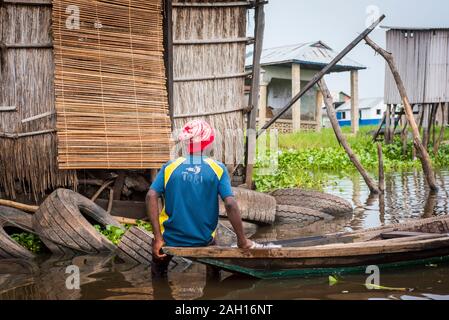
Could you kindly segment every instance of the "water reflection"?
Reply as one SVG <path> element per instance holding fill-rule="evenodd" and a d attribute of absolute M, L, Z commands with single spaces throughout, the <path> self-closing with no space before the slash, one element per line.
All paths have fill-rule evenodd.
<path fill-rule="evenodd" d="M 449 264 L 431 265 L 407 269 L 382 271 L 381 276 L 381 285 L 390 287 L 411 289 L 407 291 L 372 291 L 364 287 L 365 275 L 345 276 L 342 282 L 330 287 L 327 278 L 296 279 L 261 281 L 223 273 L 219 279 L 207 277 L 206 266 L 184 261 L 175 261 L 171 265 L 166 279 L 158 280 L 152 279 L 150 266 L 123 264 L 111 256 L 81 256 L 76 258 L 59 259 L 49 258 L 34 262 L 17 260 L 0 260 L 0 299 L 256 299 L 447 299 L 449 292 Z M 334 179 L 337 183 L 324 191 L 343 197 L 352 203 L 355 208 L 353 214 L 330 221 L 321 221 L 305 227 L 291 224 L 260 228 L 254 237 L 263 240 L 273 240 L 354 230 L 401 222 L 408 219 L 442 215 L 448 212 L 449 171 L 437 172 L 437 180 L 440 186 L 439 193 L 431 193 L 424 186 L 424 178 L 420 170 L 404 173 L 392 173 L 386 175 L 386 193 L 381 196 L 372 196 L 361 178 L 357 176 L 339 177 Z M 66 286 L 66 266 L 76 264 L 80 269 L 80 290 L 68 290 Z"/>
<path fill-rule="evenodd" d="M 330 286 L 326 277 L 298 279 L 259 280 L 223 273 L 220 278 L 206 276 L 205 266 L 197 264 L 190 264 L 187 269 L 173 267 L 165 279 L 152 279 L 150 267 L 120 263 L 108 257 L 83 256 L 58 262 L 52 259 L 38 263 L 15 260 L 0 262 L 0 299 L 92 299 L 121 300 L 128 299 L 139 300 L 160 299 L 164 300 L 177 299 L 248 299 L 265 300 L 288 299 L 393 299 L 401 300 L 420 299 L 440 300 L 449 298 L 449 265 L 431 265 L 402 270 L 386 270 L 381 273 L 381 286 L 399 288 L 394 290 L 368 290 L 364 284 L 366 279 L 365 275 L 350 275 L 342 277 L 336 285 Z M 65 267 L 72 263 L 79 265 L 81 274 L 80 290 L 70 290 L 65 286 L 66 278 Z"/>

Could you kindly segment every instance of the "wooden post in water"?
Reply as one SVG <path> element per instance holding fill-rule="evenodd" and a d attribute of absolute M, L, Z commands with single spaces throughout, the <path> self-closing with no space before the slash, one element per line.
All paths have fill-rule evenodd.
<path fill-rule="evenodd" d="M 386 113 L 386 122 L 384 134 L 384 139 L 386 144 L 390 144 L 391 142 L 390 135 L 391 117 L 391 104 L 387 104 Z"/>
<path fill-rule="evenodd" d="M 342 132 L 341 128 L 338 122 L 333 104 L 333 100 L 328 88 L 324 80 L 325 79 L 321 79 L 318 84 L 323 95 L 325 105 L 326 105 L 327 114 L 329 118 L 331 123 L 337 139 L 344 149 L 348 155 L 351 161 L 360 173 L 364 179 L 368 187 L 373 194 L 380 194 L 379 190 L 374 181 L 369 175 L 351 148 Z"/>
<path fill-rule="evenodd" d="M 443 104 L 440 104 L 440 106 L 442 114 L 442 120 L 439 137 L 434 145 L 434 149 L 433 151 L 435 156 L 437 156 L 439 148 L 444 137 L 446 124 L 444 123 L 445 115 L 445 109 Z"/>
<path fill-rule="evenodd" d="M 382 193 L 386 192 L 385 191 L 385 180 L 384 171 L 383 154 L 382 147 L 381 143 L 377 143 L 378 157 L 378 164 L 379 168 L 378 169 L 379 175 L 378 180 L 379 178 L 379 191 Z"/>
<path fill-rule="evenodd" d="M 433 191 L 437 191 L 438 189 L 435 179 L 435 177 L 429 155 L 425 147 L 422 143 L 418 127 L 415 121 L 413 111 L 408 98 L 404 84 L 394 61 L 393 55 L 380 47 L 367 36 L 365 38 L 367 44 L 373 48 L 377 52 L 385 59 L 390 68 L 401 96 L 407 119 L 412 130 L 414 140 L 414 144 L 417 151 L 417 154 L 422 164 L 423 169 L 429 188 Z"/>

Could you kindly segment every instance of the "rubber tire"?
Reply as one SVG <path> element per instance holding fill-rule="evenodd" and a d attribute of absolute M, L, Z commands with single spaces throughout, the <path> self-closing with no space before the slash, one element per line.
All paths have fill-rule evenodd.
<path fill-rule="evenodd" d="M 144 229 L 137 227 L 131 227 L 122 237 L 119 244 L 117 248 L 117 255 L 122 259 L 129 262 L 137 263 L 145 265 L 150 265 L 152 261 L 152 234 Z"/>
<path fill-rule="evenodd" d="M 289 205 L 307 208 L 319 211 L 335 216 L 353 213 L 352 205 L 347 201 L 337 196 L 332 195 L 320 192 L 297 189 L 280 189 L 282 190 L 277 190 L 270 193 L 276 200 L 278 205 Z"/>
<path fill-rule="evenodd" d="M 28 229 L 32 229 L 31 215 L 24 212 L 20 210 L 10 207 L 0 206 L 0 214 L 1 212 L 0 221 L 0 259 L 33 259 L 36 255 L 19 244 L 8 235 L 4 229 L 4 227 L 8 226 L 15 227 L 22 226 Z"/>
<path fill-rule="evenodd" d="M 123 228 L 114 218 L 103 209 L 87 198 L 71 190 L 65 189 L 58 189 L 46 198 L 32 218 L 33 228 L 39 233 L 43 235 L 42 240 L 48 248 L 53 254 L 62 255 L 72 254 L 77 252 L 91 254 L 114 251 L 117 247 L 94 228 L 83 215 L 82 212 L 103 226 L 112 225 Z"/>
<path fill-rule="evenodd" d="M 279 223 L 310 224 L 322 220 L 332 220 L 333 216 L 319 211 L 307 208 L 295 206 L 278 205 L 276 213 L 276 222 Z"/>
<path fill-rule="evenodd" d="M 243 220 L 260 224 L 274 224 L 276 213 L 276 202 L 275 198 L 268 194 L 254 191 L 242 188 L 233 188 L 233 191 L 240 210 L 241 216 Z M 222 217 L 226 217 L 226 211 L 223 203 L 220 198 L 220 214 Z"/>

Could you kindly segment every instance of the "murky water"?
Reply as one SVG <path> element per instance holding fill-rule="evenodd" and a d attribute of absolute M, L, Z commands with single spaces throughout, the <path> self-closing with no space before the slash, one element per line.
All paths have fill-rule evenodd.
<path fill-rule="evenodd" d="M 381 271 L 380 281 L 382 286 L 391 288 L 382 290 L 369 290 L 364 286 L 366 275 L 346 275 L 336 285 L 330 286 L 327 278 L 319 277 L 304 279 L 272 280 L 254 280 L 223 272 L 220 279 L 207 279 L 204 265 L 180 261 L 171 265 L 167 280 L 152 280 L 150 267 L 120 263 L 112 257 L 102 257 L 83 256 L 65 260 L 44 259 L 35 262 L 19 261 L 0 261 L 0 299 L 403 299 L 449 299 L 449 264 L 433 265 Z M 386 195 L 382 198 L 369 196 L 368 190 L 359 177 L 336 177 L 334 186 L 329 187 L 326 191 L 351 201 L 355 209 L 352 215 L 329 222 L 321 222 L 305 227 L 290 225 L 282 225 L 259 229 L 254 239 L 286 239 L 306 235 L 356 230 L 404 221 L 413 218 L 421 218 L 447 214 L 449 210 L 449 171 L 438 172 L 437 180 L 441 187 L 439 193 L 432 195 L 426 190 L 423 175 L 419 172 L 395 173 L 386 176 Z M 78 266 L 80 271 L 80 289 L 76 289 L 76 285 L 66 272 L 66 267 L 73 264 Z"/>

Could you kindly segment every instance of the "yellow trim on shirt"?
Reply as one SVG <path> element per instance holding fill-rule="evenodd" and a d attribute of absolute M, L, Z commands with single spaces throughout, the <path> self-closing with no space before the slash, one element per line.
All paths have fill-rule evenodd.
<path fill-rule="evenodd" d="M 182 163 L 186 161 L 186 159 L 182 157 L 180 157 L 167 166 L 164 171 L 164 187 L 166 187 L 170 178 L 172 174 Z"/>
<path fill-rule="evenodd" d="M 205 159 L 204 158 L 204 162 L 206 162 L 211 168 L 215 173 L 219 180 L 220 180 L 224 172 L 223 168 L 215 161 L 213 159 L 209 158 Z"/>

